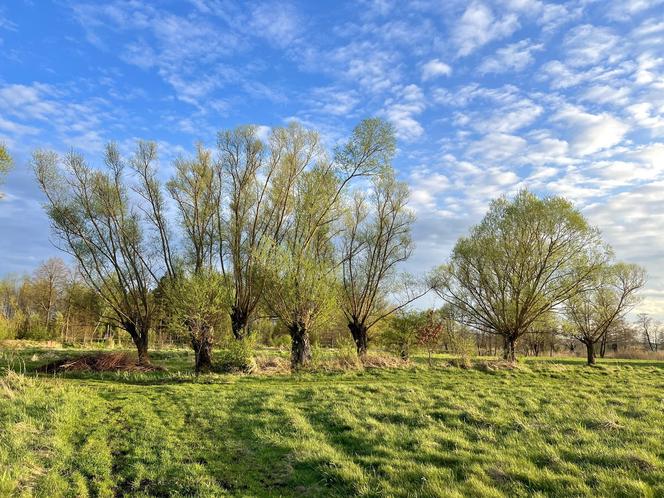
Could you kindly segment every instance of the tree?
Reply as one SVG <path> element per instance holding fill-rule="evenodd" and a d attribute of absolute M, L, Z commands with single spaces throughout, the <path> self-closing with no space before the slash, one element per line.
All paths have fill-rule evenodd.
<path fill-rule="evenodd" d="M 263 295 L 265 304 L 270 313 L 280 319 L 289 331 L 291 338 L 291 366 L 295 370 L 308 365 L 311 360 L 311 331 L 330 317 L 337 299 L 338 291 L 334 260 L 333 232 L 331 223 L 319 223 L 321 212 L 328 209 L 337 187 L 337 179 L 326 166 L 317 166 L 301 175 L 298 179 L 294 194 L 292 212 L 288 221 L 290 227 L 281 243 L 264 247 L 262 274 L 264 278 L 265 291 Z"/>
<path fill-rule="evenodd" d="M 653 352 L 657 352 L 659 347 L 661 330 L 659 324 L 653 321 L 653 320 L 647 313 L 640 313 L 637 317 L 637 323 L 640 329 L 648 349 Z"/>
<path fill-rule="evenodd" d="M 616 263 L 612 265 L 608 265 L 593 274 L 589 280 L 590 284 L 581 291 L 568 299 L 564 305 L 564 313 L 570 325 L 565 328 L 566 333 L 583 343 L 587 350 L 587 362 L 589 366 L 595 364 L 595 346 L 607 333 L 612 324 L 635 306 L 638 301 L 636 293 L 645 283 L 645 270 L 634 264 Z"/>
<path fill-rule="evenodd" d="M 468 237 L 461 238 L 456 244 L 450 261 L 436 272 L 432 285 L 439 296 L 460 310 L 461 315 L 471 327 L 501 336 L 504 341 L 504 358 L 515 362 L 516 341 L 542 316 L 586 288 L 588 280 L 602 265 L 607 258 L 608 250 L 601 240 L 598 230 L 590 226 L 581 214 L 566 200 L 560 197 L 539 198 L 523 189 L 512 200 L 502 197 L 492 202 L 489 210 L 480 224 L 474 227 Z"/>
<path fill-rule="evenodd" d="M 535 356 L 540 356 L 548 345 L 550 351 L 552 352 L 556 339 L 559 327 L 557 316 L 552 310 L 548 313 L 544 314 L 532 324 L 528 332 L 523 337 L 527 354 L 531 354 Z"/>
<path fill-rule="evenodd" d="M 86 282 L 99 294 L 113 313 L 109 318 L 129 333 L 137 349 L 139 363 L 149 363 L 148 339 L 155 308 L 152 290 L 159 280 L 163 255 L 146 241 L 147 223 L 140 213 L 148 213 L 148 207 L 139 205 L 138 200 L 130 196 L 124 164 L 115 145 L 110 143 L 106 148 L 104 160 L 107 171 L 96 170 L 87 165 L 82 156 L 72 152 L 62 158 L 64 171 L 59 170 L 60 159 L 54 152 L 38 151 L 33 154 L 33 165 L 37 179 L 47 201 L 45 206 L 52 223 L 52 229 L 60 244 L 60 248 L 74 257 Z M 138 146 L 137 156 L 154 148 Z M 149 165 L 154 157 L 146 156 Z"/>
<path fill-rule="evenodd" d="M 382 319 L 409 304 L 426 293 L 429 289 L 421 290 L 409 285 L 402 286 L 406 292 L 399 303 L 392 304 L 388 301 L 398 292 L 396 266 L 407 259 L 412 251 L 411 226 L 414 221 L 414 216 L 407 206 L 409 193 L 407 184 L 396 180 L 391 165 L 385 164 L 381 172 L 372 177 L 372 187 L 369 196 L 357 191 L 353 197 L 346 218 L 346 227 L 341 237 L 343 293 L 342 308 L 359 355 L 364 355 L 367 350 L 369 329 Z M 401 282 L 411 283 L 403 276 Z M 392 148 L 387 142 L 385 148 Z"/>
<path fill-rule="evenodd" d="M 362 177 L 371 177 L 380 172 L 393 154 L 393 134 L 390 125 L 378 119 L 366 119 L 356 126 L 349 140 L 343 147 L 337 148 L 332 161 L 327 160 L 322 152 L 316 148 L 314 157 L 319 161 L 311 168 L 302 170 L 293 177 L 293 189 L 290 202 L 285 206 L 288 210 L 283 218 L 284 228 L 281 238 L 264 247 L 262 253 L 262 258 L 267 285 L 272 290 L 263 294 L 267 308 L 284 322 L 290 333 L 292 344 L 291 364 L 294 370 L 305 365 L 311 360 L 310 341 L 310 329 L 334 300 L 337 293 L 336 276 L 337 263 L 333 241 L 338 235 L 342 196 L 353 180 Z M 276 291 L 275 282 L 281 282 L 282 290 Z M 279 269 L 272 260 L 279 261 Z"/>
<path fill-rule="evenodd" d="M 432 353 L 439 344 L 445 328 L 445 324 L 439 315 L 432 310 L 429 310 L 426 314 L 425 318 L 422 324 L 416 331 L 418 344 L 426 348 L 428 355 L 428 362 L 429 366 L 432 366 Z"/>
<path fill-rule="evenodd" d="M 214 331 L 220 328 L 227 313 L 225 281 L 219 273 L 209 268 L 205 268 L 187 275 L 179 276 L 173 279 L 166 279 L 164 285 L 165 303 L 168 307 L 168 319 L 172 327 L 187 334 L 195 354 L 195 370 L 197 374 L 202 372 L 209 371 L 212 367 L 212 350 Z"/>
<path fill-rule="evenodd" d="M 293 123 L 286 128 L 273 128 L 267 145 L 258 138 L 256 126 L 243 126 L 231 131 L 220 132 L 218 136 L 219 165 L 217 169 L 218 183 L 222 188 L 217 199 L 217 231 L 220 267 L 230 284 L 229 306 L 232 332 L 236 339 L 242 339 L 248 335 L 251 321 L 263 294 L 263 283 L 257 255 L 282 241 L 287 225 L 285 220 L 291 211 L 291 206 L 296 179 L 315 161 L 320 153 L 319 139 L 316 133 Z"/>
<path fill-rule="evenodd" d="M 184 235 L 183 241 L 185 246 L 184 265 L 179 275 L 171 275 L 165 286 L 166 301 L 168 305 L 188 331 L 191 344 L 195 354 L 195 368 L 197 373 L 212 369 L 213 331 L 220 322 L 220 315 L 226 309 L 227 293 L 226 285 L 223 278 L 217 274 L 215 249 L 220 242 L 216 230 L 220 191 L 219 180 L 210 152 L 199 145 L 195 159 L 191 160 L 180 159 L 175 163 L 176 172 L 174 176 L 167 184 L 167 189 L 175 201 Z M 171 261 L 168 266 L 172 268 L 177 265 Z"/>
<path fill-rule="evenodd" d="M 45 326 L 50 335 L 53 330 L 58 303 L 64 296 L 66 287 L 71 279 L 71 273 L 61 258 L 50 258 L 39 266 L 35 272 L 33 284 L 38 290 L 38 298 L 39 305 L 44 312 L 45 320 Z"/>
<path fill-rule="evenodd" d="M 0 185 L 4 179 L 4 175 L 6 175 L 13 165 L 13 161 L 6 147 L 3 143 L 0 143 Z M 3 195 L 0 191 L 0 200 Z"/>
<path fill-rule="evenodd" d="M 380 341 L 387 349 L 396 353 L 404 360 L 409 360 L 412 348 L 418 344 L 417 332 L 423 324 L 425 320 L 425 313 L 418 311 L 406 311 L 402 309 L 387 317 L 385 329 L 380 337 Z"/>

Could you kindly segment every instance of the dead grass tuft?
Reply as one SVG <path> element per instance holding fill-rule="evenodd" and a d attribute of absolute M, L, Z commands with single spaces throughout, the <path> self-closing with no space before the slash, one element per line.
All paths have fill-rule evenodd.
<path fill-rule="evenodd" d="M 287 374 L 291 372 L 290 363 L 287 359 L 282 357 L 269 355 L 259 355 L 255 357 L 256 369 L 259 373 L 270 374 Z"/>
<path fill-rule="evenodd" d="M 374 352 L 369 352 L 360 360 L 365 368 L 404 368 L 412 365 L 409 360 L 405 360 L 396 356 L 384 353 Z"/>

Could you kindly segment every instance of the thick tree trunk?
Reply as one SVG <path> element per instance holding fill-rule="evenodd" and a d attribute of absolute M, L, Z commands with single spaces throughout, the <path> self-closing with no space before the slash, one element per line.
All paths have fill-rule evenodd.
<path fill-rule="evenodd" d="M 244 310 L 236 306 L 232 306 L 230 315 L 232 332 L 236 340 L 241 340 L 245 338 L 248 334 L 248 313 Z"/>
<path fill-rule="evenodd" d="M 311 345 L 308 331 L 301 322 L 291 323 L 288 328 L 291 336 L 291 367 L 293 370 L 297 370 L 310 364 L 312 359 Z"/>
<path fill-rule="evenodd" d="M 137 337 L 134 341 L 137 348 L 138 358 L 138 365 L 146 365 L 150 363 L 148 351 L 148 333 L 142 334 L 142 333 L 137 335 Z"/>
<path fill-rule="evenodd" d="M 368 346 L 368 333 L 367 328 L 364 323 L 360 323 L 359 321 L 354 320 L 348 323 L 348 327 L 350 331 L 356 346 L 358 356 L 362 356 L 366 355 Z"/>
<path fill-rule="evenodd" d="M 591 341 L 587 341 L 584 343 L 587 349 L 587 364 L 589 365 L 593 365 L 596 363 L 595 358 L 595 344 Z"/>
<path fill-rule="evenodd" d="M 512 362 L 516 362 L 516 357 L 515 348 L 516 340 L 513 335 L 504 336 L 504 344 L 503 359 Z"/>
<path fill-rule="evenodd" d="M 197 375 L 203 372 L 209 372 L 212 368 L 212 350 L 213 342 L 211 332 L 211 330 L 207 329 L 197 334 L 193 333 L 191 335 L 191 341 L 195 354 L 195 371 Z"/>
<path fill-rule="evenodd" d="M 149 327 L 147 327 L 140 329 L 133 323 L 126 323 L 122 326 L 130 335 L 134 344 L 137 349 L 138 361 L 138 365 L 146 365 L 150 363 L 148 348 Z"/>

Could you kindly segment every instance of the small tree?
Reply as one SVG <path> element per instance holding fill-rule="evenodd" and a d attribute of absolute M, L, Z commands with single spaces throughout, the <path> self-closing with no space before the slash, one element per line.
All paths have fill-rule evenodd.
<path fill-rule="evenodd" d="M 380 342 L 389 350 L 396 353 L 404 360 L 409 360 L 412 348 L 418 344 L 417 333 L 424 321 L 425 315 L 421 312 L 400 310 L 390 316 L 386 321 L 385 328 L 380 337 Z"/>
<path fill-rule="evenodd" d="M 39 266 L 35 272 L 33 279 L 33 287 L 35 288 L 37 300 L 40 307 L 44 314 L 45 327 L 51 336 L 55 323 L 58 306 L 61 302 L 64 296 L 66 287 L 71 279 L 71 273 L 61 258 L 50 258 Z"/>
<path fill-rule="evenodd" d="M 661 326 L 656 322 L 646 313 L 640 313 L 637 317 L 637 324 L 643 336 L 647 348 L 653 352 L 657 352 L 659 347 L 661 330 Z"/>
<path fill-rule="evenodd" d="M 504 340 L 504 358 L 515 362 L 517 341 L 542 316 L 586 288 L 588 280 L 602 265 L 607 258 L 608 249 L 602 244 L 598 230 L 590 226 L 581 214 L 565 199 L 558 197 L 541 199 L 524 189 L 511 200 L 501 198 L 492 202 L 489 211 L 480 224 L 473 228 L 469 236 L 460 239 L 455 246 L 450 262 L 439 269 L 434 278 L 433 286 L 438 295 L 459 310 L 466 323 L 477 330 L 482 330 L 501 336 Z"/>
<path fill-rule="evenodd" d="M 422 324 L 418 328 L 416 332 L 418 344 L 425 348 L 428 354 L 428 362 L 429 366 L 432 366 L 432 354 L 438 345 L 445 329 L 445 324 L 439 315 L 431 309 L 426 314 Z"/>
<path fill-rule="evenodd" d="M 619 263 L 612 265 L 608 265 L 593 275 L 589 286 L 566 301 L 564 307 L 565 315 L 570 325 L 564 329 L 570 335 L 584 344 L 587 350 L 587 362 L 589 366 L 595 364 L 595 346 L 605 335 L 613 323 L 634 307 L 638 301 L 636 293 L 645 283 L 645 270 L 638 266 L 632 264 Z"/>
<path fill-rule="evenodd" d="M 212 367 L 212 349 L 214 333 L 221 328 L 227 311 L 225 283 L 222 276 L 214 270 L 202 269 L 187 276 L 183 275 L 164 281 L 164 301 L 169 311 L 167 316 L 172 327 L 188 336 L 195 355 L 195 370 L 197 374 L 202 372 L 209 371 Z"/>

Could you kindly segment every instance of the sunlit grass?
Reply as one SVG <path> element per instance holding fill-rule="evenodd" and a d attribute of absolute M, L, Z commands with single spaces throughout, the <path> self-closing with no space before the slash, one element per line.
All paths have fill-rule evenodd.
<path fill-rule="evenodd" d="M 663 496 L 664 488 L 664 364 L 642 361 L 608 361 L 586 368 L 581 361 L 555 359 L 523 361 L 516 370 L 418 366 L 402 369 L 268 376 L 213 375 L 196 378 L 190 374 L 181 353 L 164 354 L 159 360 L 181 370 L 155 374 L 118 374 L 34 377 L 26 360 L 27 376 L 8 372 L 0 378 L 0 495 L 75 496 L 350 496 Z"/>

